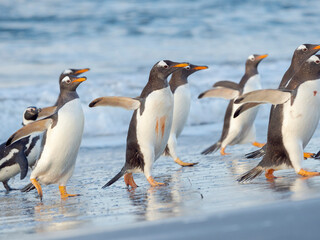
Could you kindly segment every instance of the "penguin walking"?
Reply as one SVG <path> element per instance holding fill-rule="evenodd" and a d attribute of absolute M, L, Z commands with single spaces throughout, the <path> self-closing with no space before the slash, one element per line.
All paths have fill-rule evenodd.
<path fill-rule="evenodd" d="M 236 98 L 242 94 L 255 90 L 261 89 L 260 78 L 257 67 L 262 60 L 268 56 L 267 54 L 264 55 L 250 55 L 246 61 L 245 68 L 245 73 L 239 84 L 228 81 L 222 81 L 218 82 L 213 85 L 214 89 L 211 89 L 199 95 L 199 98 L 212 97 L 221 97 L 227 99 L 231 99 L 227 108 L 224 119 L 224 123 L 222 133 L 219 141 L 203 151 L 202 154 L 208 154 L 216 151 L 220 148 L 221 155 L 227 155 L 225 148 L 230 145 L 240 144 L 250 142 L 255 146 L 262 147 L 262 144 L 255 141 L 255 129 L 254 122 L 259 108 L 254 108 L 249 110 L 243 115 L 239 116 L 242 118 L 232 118 L 238 106 L 234 102 Z"/>
<path fill-rule="evenodd" d="M 60 82 L 60 94 L 58 99 L 56 112 L 52 115 L 44 119 L 33 122 L 22 128 L 12 135 L 5 145 L 10 146 L 20 139 L 34 133 L 45 132 L 43 149 L 39 158 L 31 174 L 30 179 L 31 183 L 36 187 L 41 201 L 42 201 L 42 189 L 40 184 L 59 184 L 60 193 L 62 198 L 77 196 L 77 194 L 68 194 L 66 190 L 66 185 L 73 173 L 78 152 L 82 138 L 82 136 L 84 125 L 84 116 L 80 100 L 76 90 L 81 83 L 86 80 L 86 77 L 65 76 Z"/>
<path fill-rule="evenodd" d="M 148 82 L 144 88 L 139 98 L 115 97 L 104 97 L 93 100 L 89 105 L 90 107 L 103 106 L 116 106 L 134 110 L 128 130 L 126 152 L 126 161 L 124 166 L 118 174 L 102 187 L 104 188 L 116 182 L 120 177 L 124 176 L 125 184 L 133 188 L 137 187 L 132 175 L 132 173 L 143 172 L 151 186 L 159 186 L 164 184 L 154 180 L 151 173 L 153 164 L 163 153 L 168 141 L 172 124 L 173 112 L 173 95 L 167 80 L 168 76 L 179 68 L 190 65 L 186 63 L 178 63 L 167 60 L 163 60 L 156 63 L 151 69 Z"/>
<path fill-rule="evenodd" d="M 268 130 L 268 135 L 265 155 L 258 165 L 238 178 L 239 182 L 249 181 L 260 175 L 264 170 L 266 178 L 271 179 L 275 178 L 273 172 L 280 169 L 294 168 L 297 174 L 304 176 L 315 176 L 320 175 L 320 172 L 311 172 L 304 170 L 301 166 L 303 158 L 303 150 L 308 143 L 316 129 L 320 116 L 320 55 L 314 55 L 309 58 L 287 84 L 285 88 L 274 90 L 260 90 L 248 93 L 237 99 L 236 102 L 243 103 L 247 102 L 268 103 L 275 105 L 271 112 Z"/>
<path fill-rule="evenodd" d="M 176 163 L 182 166 L 192 166 L 198 163 L 188 163 L 181 161 L 178 157 L 176 152 L 177 148 L 177 139 L 180 135 L 186 123 L 190 111 L 191 99 L 191 95 L 188 80 L 188 76 L 200 70 L 207 69 L 207 66 L 200 66 L 189 64 L 191 65 L 181 68 L 173 73 L 169 82 L 170 87 L 174 97 L 173 120 L 169 138 L 168 143 L 165 150 L 165 155 L 171 156 Z"/>
<path fill-rule="evenodd" d="M 318 52 L 320 48 L 320 45 L 310 44 L 302 44 L 296 48 L 293 54 L 290 66 L 289 67 L 285 73 L 279 85 L 278 89 L 280 89 L 284 88 L 294 75 L 301 67 L 304 62 L 310 57 Z M 235 111 L 234 117 L 238 116 L 245 111 L 260 104 L 261 103 L 246 103 L 242 105 Z M 265 145 L 260 149 L 249 153 L 244 156 L 247 158 L 258 158 L 264 156 L 265 152 L 265 150 L 267 146 Z M 309 158 L 314 156 L 314 154 L 306 152 L 305 151 L 304 156 L 305 158 Z M 274 108 L 274 106 L 272 106 L 270 112 L 270 114 L 269 121 L 271 117 L 272 108 Z"/>
<path fill-rule="evenodd" d="M 20 172 L 20 180 L 24 179 L 27 174 L 28 170 L 28 166 L 32 167 L 39 156 L 41 145 L 41 136 L 35 135 L 37 136 L 29 136 L 21 139 L 8 147 L 6 147 L 6 143 L 2 143 L 0 146 L 0 180 L 5 188 L 7 193 L 13 189 L 9 186 L 8 181 L 15 176 Z M 26 125 L 36 120 L 41 109 L 34 107 L 28 107 L 23 114 L 23 125 Z"/>

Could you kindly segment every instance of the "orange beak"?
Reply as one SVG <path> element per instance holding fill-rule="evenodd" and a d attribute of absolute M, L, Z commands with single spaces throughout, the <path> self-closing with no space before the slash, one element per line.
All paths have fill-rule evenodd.
<path fill-rule="evenodd" d="M 87 80 L 87 78 L 85 77 L 80 77 L 82 78 L 78 78 L 72 81 L 72 83 L 77 82 L 82 82 Z"/>
<path fill-rule="evenodd" d="M 208 69 L 208 67 L 206 66 L 199 66 L 192 68 L 195 70 L 201 70 Z"/>
<path fill-rule="evenodd" d="M 76 75 L 89 71 L 90 69 L 91 68 L 86 68 L 84 69 L 80 69 L 75 72 L 75 74 L 78 74 Z"/>
<path fill-rule="evenodd" d="M 186 63 L 181 63 L 173 66 L 174 67 L 185 67 L 190 65 Z"/>
<path fill-rule="evenodd" d="M 267 57 L 269 55 L 267 54 L 263 55 L 261 55 L 256 58 L 258 59 L 263 59 Z"/>
<path fill-rule="evenodd" d="M 320 45 L 317 46 L 312 49 L 318 50 L 316 49 L 320 49 Z"/>

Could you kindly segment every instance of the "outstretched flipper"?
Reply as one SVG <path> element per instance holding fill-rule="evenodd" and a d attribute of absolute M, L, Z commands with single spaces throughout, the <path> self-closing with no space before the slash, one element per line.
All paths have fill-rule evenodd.
<path fill-rule="evenodd" d="M 37 121 L 30 123 L 27 125 L 23 127 L 16 132 L 7 140 L 6 145 L 7 146 L 8 146 L 17 141 L 36 132 L 43 132 L 49 128 L 49 127 L 53 122 L 52 115 L 50 118 L 46 118 L 42 120 Z"/>
<path fill-rule="evenodd" d="M 261 104 L 263 103 L 246 103 L 242 105 L 235 111 L 235 112 L 233 116 L 233 118 L 236 118 L 237 117 L 244 112 L 248 110 Z"/>
<path fill-rule="evenodd" d="M 214 84 L 213 87 L 217 88 L 221 87 L 219 88 L 224 88 L 236 90 L 240 92 L 242 91 L 242 88 L 238 85 L 240 84 L 230 81 L 225 80 L 223 81 L 219 81 Z"/>
<path fill-rule="evenodd" d="M 211 89 L 206 91 L 202 93 L 198 96 L 199 99 L 204 98 L 221 98 L 230 100 L 235 98 L 239 96 L 240 94 L 241 93 L 237 90 L 232 89 L 228 88 L 214 88 L 216 89 Z"/>
<path fill-rule="evenodd" d="M 139 100 L 137 99 L 127 97 L 123 97 L 114 96 L 110 97 L 101 97 L 94 100 L 89 104 L 89 107 L 106 106 L 120 107 L 124 108 L 128 110 L 135 110 L 139 108 L 141 104 Z"/>
<path fill-rule="evenodd" d="M 235 103 L 239 104 L 240 103 L 250 103 L 248 102 L 255 103 L 270 103 L 274 105 L 281 104 L 282 104 L 288 101 L 292 96 L 292 91 L 275 89 L 265 89 L 263 90 L 258 90 L 247 93 L 243 95 L 235 100 Z"/>
<path fill-rule="evenodd" d="M 38 118 L 36 119 L 42 119 L 52 115 L 56 112 L 57 108 L 57 106 L 53 106 L 51 107 L 41 108 L 41 109 L 38 114 Z"/>

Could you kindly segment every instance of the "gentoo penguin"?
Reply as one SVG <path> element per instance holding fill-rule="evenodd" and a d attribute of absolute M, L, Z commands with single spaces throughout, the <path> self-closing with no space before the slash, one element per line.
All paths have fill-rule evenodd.
<path fill-rule="evenodd" d="M 191 65 L 181 68 L 173 73 L 169 82 L 170 87 L 174 97 L 174 105 L 172 126 L 169 138 L 168 143 L 165 150 L 165 154 L 172 157 L 175 162 L 182 166 L 192 166 L 198 163 L 188 163 L 181 161 L 178 157 L 176 153 L 177 145 L 177 139 L 180 135 L 183 129 L 188 117 L 190 111 L 191 99 L 191 95 L 188 82 L 188 76 L 200 70 L 207 69 L 207 66 L 198 66 L 190 64 Z"/>
<path fill-rule="evenodd" d="M 278 88 L 281 89 L 281 88 L 286 87 L 287 84 L 294 75 L 300 68 L 303 63 L 310 57 L 318 52 L 320 48 L 320 45 L 310 44 L 303 44 L 298 47 L 295 50 L 292 57 L 291 63 L 289 67 L 285 73 L 280 83 Z M 242 105 L 235 111 L 234 117 L 236 117 L 248 109 L 249 109 L 260 104 L 261 103 L 246 103 Z M 250 153 L 246 154 L 246 158 L 255 158 L 262 157 L 265 153 L 266 146 L 262 146 L 264 147 L 260 149 Z M 315 154 L 309 153 L 304 153 L 304 157 L 307 158 L 311 157 Z M 272 106 L 270 111 L 270 115 L 271 114 L 273 106 Z M 270 121 L 270 116 L 269 119 Z"/>
<path fill-rule="evenodd" d="M 240 182 L 251 180 L 258 176 L 264 171 L 267 179 L 274 179 L 273 171 L 289 168 L 294 168 L 297 173 L 303 176 L 313 176 L 320 175 L 320 172 L 310 172 L 302 169 L 301 164 L 303 157 L 303 150 L 311 138 L 318 124 L 320 116 L 320 55 L 314 55 L 309 58 L 301 67 L 297 73 L 290 80 L 283 89 L 269 90 L 260 90 L 251 92 L 240 97 L 235 101 L 242 103 L 247 102 L 270 103 L 276 106 L 272 110 L 268 128 L 268 135 L 265 155 L 258 165 L 237 179 Z"/>
<path fill-rule="evenodd" d="M 6 144 L 8 146 L 15 143 L 16 141 L 33 133 L 45 132 L 43 149 L 41 155 L 32 172 L 30 178 L 31 182 L 36 188 L 40 197 L 42 201 L 42 191 L 40 183 L 45 185 L 58 183 L 60 192 L 62 198 L 77 196 L 76 194 L 68 194 L 66 190 L 66 184 L 72 175 L 75 165 L 76 159 L 82 138 L 82 136 L 84 125 L 84 116 L 79 97 L 76 90 L 80 83 L 86 80 L 86 77 L 65 76 L 60 82 L 60 94 L 57 103 L 57 109 L 54 114 L 44 119 L 33 122 L 22 128 L 12 135 L 8 140 Z"/>
<path fill-rule="evenodd" d="M 118 106 L 134 110 L 128 130 L 126 152 L 126 161 L 124 166 L 118 174 L 102 187 L 104 188 L 112 184 L 124 175 L 125 184 L 134 188 L 137 186 L 133 178 L 132 173 L 143 172 L 151 186 L 165 185 L 154 180 L 151 173 L 153 164 L 161 155 L 164 151 L 168 140 L 172 124 L 173 112 L 173 95 L 167 80 L 168 76 L 179 68 L 190 65 L 186 63 L 178 63 L 167 60 L 163 60 L 156 63 L 151 69 L 148 82 L 144 88 L 141 94 L 138 98 L 117 97 L 104 97 L 93 100 L 89 105 L 90 107 L 103 106 Z"/>
<path fill-rule="evenodd" d="M 255 142 L 255 129 L 254 122 L 259 108 L 254 108 L 249 110 L 245 114 L 240 116 L 242 118 L 232 118 L 238 106 L 234 104 L 235 99 L 240 95 L 254 90 L 261 89 L 260 78 L 257 68 L 262 59 L 266 58 L 269 55 L 265 54 L 266 55 L 250 55 L 246 61 L 245 68 L 245 73 L 239 84 L 228 81 L 222 81 L 218 82 L 213 85 L 214 89 L 209 90 L 199 95 L 199 98 L 210 97 L 222 97 L 227 99 L 231 99 L 227 108 L 224 119 L 224 123 L 221 137 L 220 137 L 219 141 L 203 151 L 202 154 L 208 154 L 216 151 L 220 148 L 221 155 L 226 155 L 225 150 L 226 146 L 251 142 L 255 146 L 262 147 L 262 144 Z"/>
<path fill-rule="evenodd" d="M 9 179 L 15 176 L 20 172 L 20 179 L 24 179 L 28 171 L 28 166 L 32 167 L 39 156 L 39 150 L 37 149 L 41 147 L 41 141 L 40 136 L 30 136 L 23 138 L 8 147 L 3 142 L 0 146 L 0 180 L 3 184 L 7 192 L 13 189 L 8 185 Z M 36 120 L 38 115 L 41 110 L 35 107 L 28 107 L 23 114 L 23 125 L 26 125 Z"/>
<path fill-rule="evenodd" d="M 58 97 L 55 104 L 53 106 L 47 107 L 42 108 L 38 115 L 36 120 L 39 120 L 54 114 L 56 112 L 57 108 L 58 100 L 60 96 L 58 96 Z M 67 76 L 78 76 L 81 74 L 90 70 L 90 68 L 86 68 L 82 69 L 66 69 L 60 74 L 59 81 L 59 86 L 62 79 L 63 79 Z M 32 183 L 29 183 L 29 184 L 22 188 L 21 191 L 24 192 L 28 192 L 36 188 L 35 187 Z M 44 134 L 42 133 L 41 133 L 40 136 Z"/>

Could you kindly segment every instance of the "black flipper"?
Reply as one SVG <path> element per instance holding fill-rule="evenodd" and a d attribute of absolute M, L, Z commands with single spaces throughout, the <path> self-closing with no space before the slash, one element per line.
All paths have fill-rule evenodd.
<path fill-rule="evenodd" d="M 219 140 L 218 142 L 206 149 L 202 152 L 201 153 L 201 154 L 206 155 L 210 153 L 215 152 L 221 147 L 221 143 Z"/>
<path fill-rule="evenodd" d="M 119 173 L 108 182 L 101 188 L 105 188 L 111 185 L 118 180 L 126 173 L 126 170 L 124 166 Z"/>
<path fill-rule="evenodd" d="M 30 183 L 21 189 L 19 190 L 22 192 L 28 192 L 35 189 L 35 186 L 31 183 Z"/>
<path fill-rule="evenodd" d="M 236 118 L 237 117 L 242 113 L 248 110 L 261 104 L 262 103 L 246 103 L 242 105 L 235 111 L 235 112 L 233 116 L 233 118 Z"/>
<path fill-rule="evenodd" d="M 22 151 L 20 150 L 14 158 L 16 163 L 18 163 L 21 171 L 20 174 L 20 178 L 21 180 L 25 178 L 28 172 L 28 161 L 25 155 L 24 151 Z"/>
<path fill-rule="evenodd" d="M 265 155 L 265 149 L 263 148 L 260 149 L 246 154 L 245 153 L 245 157 L 248 159 L 253 158 L 259 158 Z"/>
<path fill-rule="evenodd" d="M 260 166 L 258 166 L 245 173 L 236 180 L 241 183 L 253 180 L 253 179 L 262 174 L 263 170 L 264 169 Z"/>
<path fill-rule="evenodd" d="M 242 89 L 239 84 L 231 81 L 225 80 L 221 81 L 219 81 L 214 84 L 213 87 L 220 87 L 229 88 L 234 90 L 238 90 L 241 94 L 242 90 Z"/>

